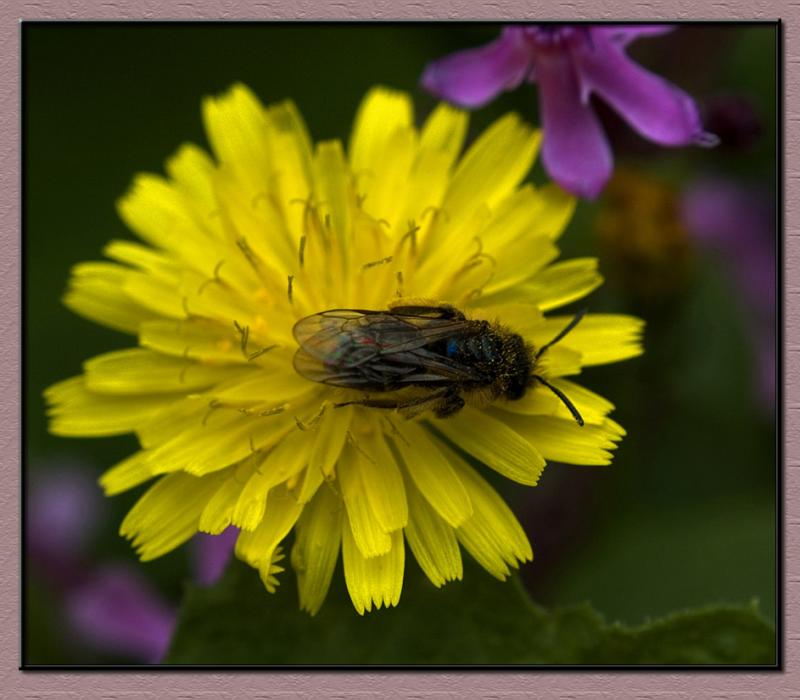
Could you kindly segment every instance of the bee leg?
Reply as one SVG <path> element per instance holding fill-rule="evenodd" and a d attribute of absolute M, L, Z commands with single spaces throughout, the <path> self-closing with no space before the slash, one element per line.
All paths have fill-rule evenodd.
<path fill-rule="evenodd" d="M 459 394 L 457 390 L 448 393 L 438 407 L 434 411 L 437 418 L 445 418 L 456 414 L 464 407 L 465 403 L 464 399 Z"/>
<path fill-rule="evenodd" d="M 450 388 L 446 388 L 432 393 L 426 396 L 410 399 L 403 400 L 393 399 L 374 399 L 370 398 L 334 404 L 335 408 L 351 405 L 359 405 L 377 408 L 403 410 L 421 407 L 432 402 L 437 402 L 441 400 L 448 401 L 452 392 Z M 463 400 L 461 404 L 463 407 Z"/>
<path fill-rule="evenodd" d="M 338 403 L 334 404 L 335 409 L 351 405 L 357 405 L 376 408 L 391 409 L 401 408 L 409 403 L 390 399 L 364 399 L 360 400 L 356 400 Z"/>

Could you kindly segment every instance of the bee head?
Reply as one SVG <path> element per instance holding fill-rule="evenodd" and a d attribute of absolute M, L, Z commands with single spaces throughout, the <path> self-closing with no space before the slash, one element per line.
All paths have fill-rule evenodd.
<path fill-rule="evenodd" d="M 519 400 L 524 396 L 530 384 L 530 380 L 526 371 L 525 376 L 519 375 L 512 377 L 506 387 L 504 395 L 508 400 Z"/>
<path fill-rule="evenodd" d="M 509 400 L 519 400 L 524 396 L 532 381 L 531 377 L 533 365 L 531 350 L 519 335 L 514 334 L 507 337 L 505 345 L 505 357 L 509 370 L 505 378 L 505 385 L 503 391 L 504 397 Z"/>

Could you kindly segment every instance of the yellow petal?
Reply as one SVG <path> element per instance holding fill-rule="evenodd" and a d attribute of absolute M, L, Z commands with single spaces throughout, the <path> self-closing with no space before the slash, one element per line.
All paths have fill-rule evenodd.
<path fill-rule="evenodd" d="M 64 304 L 77 314 L 113 329 L 128 333 L 136 333 L 142 324 L 157 318 L 157 314 L 134 301 L 121 288 L 129 270 L 119 265 L 102 262 L 88 262 L 75 265 L 71 272 L 68 289 L 63 298 Z"/>
<path fill-rule="evenodd" d="M 237 369 L 223 365 L 206 365 L 171 357 L 145 349 L 133 348 L 104 354 L 91 359 L 84 363 L 86 386 L 88 390 L 108 394 L 154 394 L 195 390 L 207 387 L 236 373 Z"/>
<path fill-rule="evenodd" d="M 166 171 L 186 205 L 186 210 L 194 215 L 195 220 L 202 223 L 205 232 L 214 237 L 220 238 L 220 232 L 212 215 L 217 205 L 213 185 L 215 166 L 209 155 L 201 148 L 191 143 L 182 145 L 166 163 Z"/>
<path fill-rule="evenodd" d="M 593 258 L 578 258 L 554 264 L 541 271 L 531 279 L 512 291 L 528 303 L 535 304 L 545 311 L 561 306 L 582 298 L 601 285 L 603 280 L 597 269 L 597 260 Z"/>
<path fill-rule="evenodd" d="M 508 114 L 499 119 L 480 135 L 461 160 L 453 175 L 443 206 L 457 229 L 459 221 L 465 220 L 478 204 L 484 204 L 494 208 L 506 197 L 510 195 L 529 171 L 535 158 L 541 138 L 541 132 L 534 130 L 522 122 L 516 114 Z"/>
<path fill-rule="evenodd" d="M 472 507 L 465 488 L 447 459 L 437 447 L 437 441 L 431 438 L 430 433 L 415 422 L 402 422 L 395 427 L 400 437 L 393 442 L 403 458 L 406 469 L 419 491 L 441 517 L 452 526 L 458 526 L 472 515 Z"/>
<path fill-rule="evenodd" d="M 142 447 L 146 450 L 150 450 L 163 444 L 174 438 L 187 429 L 194 429 L 200 425 L 207 419 L 211 419 L 213 410 L 209 406 L 209 399 L 201 394 L 196 394 L 177 399 L 161 408 L 153 411 L 141 424 L 136 427 L 136 435 Z"/>
<path fill-rule="evenodd" d="M 221 534 L 232 522 L 234 509 L 248 479 L 260 462 L 259 455 L 254 455 L 238 465 L 234 466 L 227 470 L 228 477 L 220 486 L 206 505 L 201 515 L 198 526 L 199 531 L 214 535 Z M 266 499 L 266 490 L 263 497 Z"/>
<path fill-rule="evenodd" d="M 526 338 L 539 331 L 544 319 L 543 314 L 539 307 L 531 304 L 517 303 L 513 304 L 493 304 L 472 309 L 470 315 L 473 318 L 486 320 L 498 323 L 512 331 Z"/>
<path fill-rule="evenodd" d="M 407 222 L 402 220 L 400 215 L 404 210 L 409 191 L 411 171 L 416 156 L 417 136 L 412 127 L 396 130 L 386 141 L 379 159 L 360 179 L 360 194 L 364 195 L 361 208 L 375 219 L 383 219 L 389 223 L 388 230 L 396 235 L 403 232 Z"/>
<path fill-rule="evenodd" d="M 309 470 L 327 476 L 331 474 L 342 450 L 353 415 L 353 411 L 350 405 L 335 409 L 330 408 L 324 412 L 313 437 L 313 446 L 309 460 Z"/>
<path fill-rule="evenodd" d="M 313 469 L 309 466 L 301 474 L 299 481 L 291 491 L 298 503 L 303 504 L 308 503 L 314 496 L 323 482 L 324 477 L 321 471 Z"/>
<path fill-rule="evenodd" d="M 305 508 L 296 525 L 296 537 L 291 556 L 291 562 L 297 576 L 300 607 L 313 615 L 318 612 L 327 594 L 338 558 L 342 534 L 342 514 L 343 504 L 330 488 L 325 488 L 318 492 Z"/>
<path fill-rule="evenodd" d="M 356 116 L 349 146 L 350 161 L 354 174 L 363 171 L 376 172 L 384 167 L 383 158 L 387 143 L 397 132 L 413 127 L 413 108 L 409 96 L 401 92 L 376 87 L 370 90 L 362 101 Z"/>
<path fill-rule="evenodd" d="M 203 104 L 203 118 L 205 129 L 217 159 L 237 178 L 247 198 L 251 199 L 267 190 L 272 169 L 279 169 L 280 165 L 271 162 L 268 138 L 268 123 L 264 108 L 256 96 L 243 84 L 237 84 L 224 94 L 216 98 L 208 97 Z"/>
<path fill-rule="evenodd" d="M 264 586 L 268 593 L 275 593 L 279 584 L 277 575 L 286 569 L 278 563 L 284 559 L 283 548 L 277 545 L 268 556 L 264 556 L 258 566 L 259 575 Z"/>
<path fill-rule="evenodd" d="M 177 473 L 162 478 L 140 498 L 124 519 L 119 534 L 130 539 L 144 562 L 165 554 L 178 546 L 197 532 L 199 517 L 204 507 L 226 477 L 225 472 L 198 478 L 184 473 Z"/>
<path fill-rule="evenodd" d="M 199 360 L 223 362 L 240 362 L 245 359 L 241 346 L 241 337 L 231 323 L 226 325 L 207 319 L 193 318 L 180 321 L 148 321 L 141 324 L 139 335 L 140 344 L 165 354 Z"/>
<path fill-rule="evenodd" d="M 412 240 L 423 241 L 436 218 L 436 212 L 440 210 L 448 186 L 452 161 L 448 153 L 442 151 L 420 148 L 409 173 L 403 207 L 395 218 L 391 219 L 391 230 L 396 248 L 395 259 L 401 261 L 403 256 L 414 257 Z M 417 231 L 412 234 L 414 227 Z"/>
<path fill-rule="evenodd" d="M 452 461 L 468 492 L 473 505 L 473 516 L 455 531 L 458 539 L 482 567 L 503 581 L 509 573 L 509 566 L 517 567 L 519 562 L 532 561 L 533 555 L 527 536 L 514 515 L 502 499 L 477 472 L 447 448 Z"/>
<path fill-rule="evenodd" d="M 345 519 L 343 527 L 342 550 L 346 585 L 354 606 L 359 614 L 371 611 L 374 603 L 376 609 L 398 605 L 401 593 L 404 567 L 404 545 L 402 531 L 397 531 L 391 534 L 390 549 L 382 556 L 365 557 L 355 539 L 349 523 Z"/>
<path fill-rule="evenodd" d="M 514 401 L 499 401 L 494 404 L 495 408 L 512 413 L 527 415 L 545 415 L 568 419 L 573 419 L 569 410 L 556 394 L 543 385 L 536 383 L 530 388 L 522 399 Z M 601 424 L 614 407 L 608 400 L 573 382 L 560 378 L 554 378 L 548 381 L 564 393 L 577 409 L 586 423 L 593 424 Z"/>
<path fill-rule="evenodd" d="M 540 234 L 533 233 L 533 229 L 537 226 L 542 205 L 542 201 L 533 185 L 527 184 L 503 200 L 500 204 L 492 213 L 492 218 L 480 232 L 481 241 L 488 249 L 499 250 L 523 236 L 529 241 L 531 250 L 535 251 L 541 244 L 539 240 Z"/>
<path fill-rule="evenodd" d="M 146 465 L 146 453 L 139 451 L 118 463 L 103 473 L 99 480 L 101 486 L 107 496 L 116 495 L 147 481 L 154 476 Z"/>
<path fill-rule="evenodd" d="M 468 124 L 468 114 L 441 102 L 431 114 L 422 128 L 417 154 L 409 175 L 404 208 L 397 219 L 393 220 L 395 237 L 402 241 L 404 235 L 414 227 L 419 229 L 415 235 L 422 241 L 434 219 L 433 214 L 440 209 L 449 181 L 452 166 L 462 148 Z M 399 253 L 412 254 L 411 245 L 402 246 L 411 241 L 398 242 Z"/>
<path fill-rule="evenodd" d="M 232 175 L 228 169 L 223 168 L 215 178 L 215 189 L 218 205 L 215 213 L 227 238 L 226 246 L 208 256 L 207 262 L 219 267 L 217 276 L 223 280 L 224 285 L 246 296 L 261 285 L 274 292 L 288 273 L 292 272 L 296 262 L 297 242 L 293 241 L 280 208 L 272 193 L 265 189 L 255 194 Z M 264 181 L 262 188 L 268 188 L 269 183 Z"/>
<path fill-rule="evenodd" d="M 267 108 L 266 116 L 269 127 L 268 134 L 268 146 L 272 162 L 276 164 L 277 172 L 271 184 L 275 195 L 275 201 L 287 224 L 290 239 L 296 246 L 304 232 L 303 221 L 303 207 L 301 203 L 310 197 L 312 189 L 311 143 L 305 124 L 295 105 L 289 100 Z"/>
<path fill-rule="evenodd" d="M 266 456 L 261 458 L 255 471 L 249 478 L 239 494 L 234 508 L 232 520 L 233 524 L 245 530 L 252 530 L 257 527 L 264 515 L 268 491 L 278 484 L 283 482 L 304 468 L 307 464 L 311 445 L 307 435 L 296 429 L 282 439 Z"/>
<path fill-rule="evenodd" d="M 283 414 L 260 417 L 247 417 L 235 410 L 222 408 L 216 409 L 211 406 L 207 415 L 199 424 L 183 430 L 172 439 L 151 451 L 148 462 L 155 473 L 164 473 L 180 470 L 199 475 L 219 470 L 236 463 L 260 449 L 266 449 L 277 443 L 295 427 L 293 417 Z"/>
<path fill-rule="evenodd" d="M 519 239 L 505 246 L 497 252 L 489 251 L 494 260 L 493 276 L 481 291 L 481 295 L 476 302 L 477 306 L 505 301 L 521 301 L 529 304 L 533 302 L 527 291 L 527 281 L 547 264 L 552 262 L 558 256 L 558 249 L 554 244 L 543 238 L 539 238 L 540 243 L 534 246 L 531 241 Z"/>
<path fill-rule="evenodd" d="M 315 192 L 323 222 L 327 219 L 330 231 L 337 245 L 328 248 L 328 253 L 322 248 L 323 240 L 312 240 L 307 243 L 308 253 L 305 258 L 312 278 L 320 279 L 320 272 L 327 274 L 326 268 L 337 266 L 336 272 L 343 281 L 352 272 L 345 267 L 353 244 L 351 237 L 351 211 L 355 206 L 355 196 L 351 175 L 339 140 L 319 143 L 313 164 L 315 177 Z"/>
<path fill-rule="evenodd" d="M 372 511 L 380 526 L 386 532 L 390 532 L 406 526 L 408 514 L 403 478 L 394 456 L 389 449 L 383 437 L 382 431 L 376 417 L 369 421 L 367 430 L 358 432 L 355 441 L 356 450 L 363 459 L 357 460 L 364 490 Z"/>
<path fill-rule="evenodd" d="M 476 260 L 477 244 L 473 237 L 464 236 L 463 231 L 479 231 L 491 219 L 491 212 L 484 204 L 476 207 L 471 207 L 469 217 L 458 225 L 448 215 L 443 213 L 436 216 L 424 245 L 420 264 L 414 280 L 419 289 L 405 292 L 409 295 L 418 294 L 429 297 L 433 294 L 445 299 L 452 299 L 451 288 L 458 284 L 463 285 L 460 278 L 473 267 Z M 484 284 L 489 277 L 485 274 L 478 284 Z"/>
<path fill-rule="evenodd" d="M 572 195 L 564 190 L 555 183 L 549 183 L 537 190 L 537 196 L 540 202 L 540 206 L 536 223 L 529 232 L 533 235 L 542 234 L 552 239 L 557 239 L 563 233 L 572 217 L 578 200 Z"/>
<path fill-rule="evenodd" d="M 640 319 L 631 316 L 612 314 L 587 314 L 573 330 L 558 343 L 564 347 L 581 353 L 582 365 L 592 365 L 609 363 L 637 356 L 643 352 L 641 338 L 644 328 L 644 322 Z M 536 331 L 531 338 L 535 344 L 540 345 L 549 341 L 572 320 L 572 316 L 554 316 L 548 318 Z"/>
<path fill-rule="evenodd" d="M 316 386 L 302 378 L 284 364 L 283 371 L 272 372 L 255 370 L 251 367 L 248 372 L 239 374 L 229 373 L 230 380 L 224 388 L 218 387 L 213 392 L 214 399 L 224 404 L 240 406 L 249 406 L 263 403 L 278 406 L 302 395 L 316 390 Z"/>
<path fill-rule="evenodd" d="M 624 430 L 612 420 L 606 419 L 599 425 L 587 424 L 581 427 L 574 420 L 550 416 L 527 416 L 505 413 L 502 418 L 516 431 L 532 444 L 546 459 L 581 465 L 605 465 L 610 464 L 616 444 L 624 434 Z"/>
<path fill-rule="evenodd" d="M 406 538 L 414 556 L 422 569 L 434 585 L 440 588 L 446 581 L 461 580 L 463 572 L 460 552 L 454 529 L 437 514 L 413 484 L 409 483 L 407 489 L 409 501 L 409 522 L 405 530 Z"/>
<path fill-rule="evenodd" d="M 426 120 L 421 130 L 420 139 L 420 152 L 427 150 L 438 152 L 445 156 L 449 165 L 453 163 L 462 149 L 468 126 L 468 113 L 464 111 L 453 107 L 444 102 L 440 102 L 434 109 Z"/>
<path fill-rule="evenodd" d="M 441 432 L 458 447 L 509 479 L 528 485 L 535 485 L 545 466 L 545 460 L 537 449 L 504 422 L 493 417 L 486 412 L 465 407 L 459 414 L 435 423 L 436 431 Z"/>
<path fill-rule="evenodd" d="M 266 513 L 259 526 L 252 532 L 242 531 L 238 537 L 235 549 L 236 556 L 257 568 L 264 560 L 271 561 L 274 550 L 293 527 L 303 509 L 290 495 L 284 485 L 279 485 L 270 491 L 267 498 Z"/>
<path fill-rule="evenodd" d="M 103 249 L 103 254 L 117 262 L 128 264 L 150 274 L 159 279 L 174 285 L 180 277 L 180 269 L 166 254 L 155 251 L 151 248 L 131 241 L 117 240 L 112 240 Z"/>
<path fill-rule="evenodd" d="M 176 319 L 183 319 L 188 315 L 183 302 L 183 296 L 175 284 L 157 278 L 148 273 L 130 270 L 125 276 L 122 282 L 122 289 L 124 293 L 141 306 L 155 313 L 165 317 Z"/>
<path fill-rule="evenodd" d="M 392 545 L 391 537 L 381 525 L 372 508 L 363 479 L 363 463 L 367 460 L 353 447 L 347 443 L 342 451 L 337 468 L 338 481 L 346 507 L 349 525 L 348 532 L 352 530 L 352 535 L 359 550 L 366 557 L 376 557 L 387 553 Z"/>
<path fill-rule="evenodd" d="M 85 377 L 74 377 L 51 386 L 44 392 L 45 398 L 50 407 L 48 413 L 50 417 L 49 431 L 55 435 L 93 437 L 116 435 L 132 432 L 149 420 L 154 413 L 174 401 L 174 397 L 161 395 L 118 396 L 97 394 L 87 389 Z"/>
<path fill-rule="evenodd" d="M 127 226 L 145 241 L 163 250 L 168 250 L 192 269 L 209 275 L 222 254 L 221 239 L 218 220 L 213 215 L 217 205 L 207 201 L 197 210 L 192 209 L 193 202 L 186 199 L 175 184 L 159 176 L 151 174 L 138 174 L 126 194 L 116 202 L 118 213 Z"/>

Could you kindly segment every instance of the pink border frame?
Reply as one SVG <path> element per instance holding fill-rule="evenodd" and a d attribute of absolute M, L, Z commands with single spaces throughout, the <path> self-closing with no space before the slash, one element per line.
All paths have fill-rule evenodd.
<path fill-rule="evenodd" d="M 0 496 L 0 525 L 5 536 L 0 540 L 0 620 L 0 646 L 3 661 L 0 688 L 7 697 L 59 698 L 63 697 L 164 698 L 297 698 L 323 696 L 342 698 L 391 697 L 438 698 L 461 697 L 521 698 L 531 695 L 576 699 L 638 697 L 661 699 L 692 697 L 800 698 L 799 637 L 796 625 L 800 611 L 800 433 L 800 274 L 800 168 L 800 49 L 792 39 L 800 21 L 800 5 L 796 2 L 730 0 L 702 5 L 690 0 L 662 0 L 658 5 L 632 0 L 606 0 L 604 14 L 597 15 L 598 5 L 587 0 L 552 1 L 546 6 L 521 0 L 453 0 L 432 8 L 415 0 L 188 0 L 170 5 L 151 0 L 61 0 L 41 1 L 5 0 L 0 9 L 0 184 L 0 318 L 7 340 L 0 348 L 0 383 L 4 400 L 0 404 L 0 440 L 5 487 Z M 678 672 L 674 673 L 509 671 L 505 672 L 208 672 L 20 672 L 19 501 L 20 408 L 19 313 L 20 285 L 20 157 L 19 134 L 20 92 L 20 19 L 286 19 L 419 19 L 495 19 L 669 19 L 784 20 L 785 208 L 786 369 L 785 414 L 785 524 L 784 531 L 785 637 L 784 672 Z"/>

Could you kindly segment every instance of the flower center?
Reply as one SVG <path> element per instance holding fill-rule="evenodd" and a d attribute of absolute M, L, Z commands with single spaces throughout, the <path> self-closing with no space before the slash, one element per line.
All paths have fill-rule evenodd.
<path fill-rule="evenodd" d="M 524 33 L 527 41 L 536 49 L 566 49 L 567 45 L 577 40 L 583 39 L 589 42 L 589 29 L 574 25 L 552 24 L 536 25 L 524 27 Z"/>

